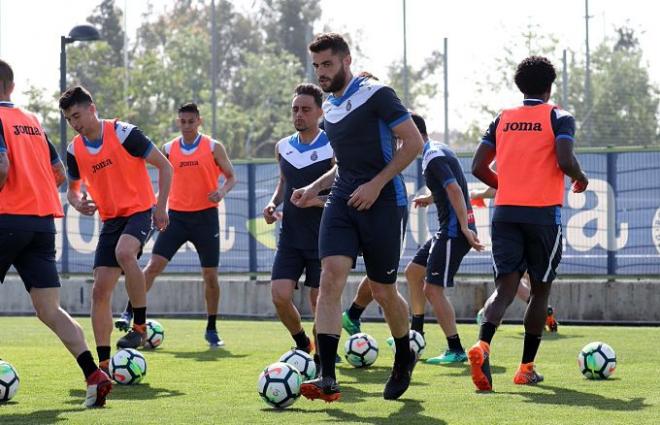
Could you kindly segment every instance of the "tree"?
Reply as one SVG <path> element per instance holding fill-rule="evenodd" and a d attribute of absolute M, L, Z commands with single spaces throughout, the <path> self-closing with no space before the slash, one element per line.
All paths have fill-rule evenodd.
<path fill-rule="evenodd" d="M 422 106 L 425 99 L 434 97 L 438 91 L 438 84 L 441 80 L 441 76 L 437 74 L 437 70 L 443 63 L 443 55 L 438 51 L 432 51 L 422 66 L 416 69 L 409 65 L 407 66 L 408 72 L 409 104 L 404 106 L 414 110 Z M 404 100 L 404 84 L 405 70 L 402 61 L 394 61 L 388 68 L 388 75 L 389 85 L 395 90 L 403 102 Z"/>

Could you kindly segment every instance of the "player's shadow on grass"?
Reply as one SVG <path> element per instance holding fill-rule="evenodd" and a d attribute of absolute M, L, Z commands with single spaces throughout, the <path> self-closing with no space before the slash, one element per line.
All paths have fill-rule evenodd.
<path fill-rule="evenodd" d="M 570 334 L 555 332 L 557 333 L 544 332 L 542 338 L 544 342 L 549 342 L 557 340 L 571 339 L 578 338 L 583 338 L 585 335 L 577 334 Z M 520 332 L 515 335 L 511 336 L 512 339 L 524 340 L 524 332 Z"/>
<path fill-rule="evenodd" d="M 593 408 L 606 411 L 639 411 L 652 405 L 645 403 L 645 399 L 641 397 L 626 399 L 608 398 L 597 393 L 598 389 L 594 386 L 594 392 L 592 393 L 578 391 L 570 389 L 540 384 L 536 387 L 552 392 L 510 392 L 505 394 L 519 395 L 526 398 L 525 402 L 530 403 L 563 405 Z M 597 381 L 598 386 L 608 381 Z"/>
<path fill-rule="evenodd" d="M 342 376 L 353 378 L 355 380 L 348 383 L 382 384 L 384 385 L 391 373 L 391 367 L 381 366 L 371 366 L 366 368 L 361 368 L 343 367 L 338 369 Z M 415 375 L 413 372 L 413 378 L 410 385 L 413 386 L 425 386 L 428 384 L 414 380 Z M 416 368 L 420 366 L 419 363 Z"/>
<path fill-rule="evenodd" d="M 446 421 L 428 416 L 422 414 L 425 410 L 422 404 L 419 400 L 403 399 L 396 401 L 385 401 L 385 403 L 401 403 L 401 408 L 386 417 L 378 416 L 361 416 L 358 414 L 346 411 L 342 409 L 326 409 L 325 413 L 330 416 L 325 422 L 341 422 L 356 423 L 380 425 L 386 423 L 421 423 L 433 425 L 447 425 Z"/>
<path fill-rule="evenodd" d="M 84 411 L 81 400 L 75 402 L 81 406 L 79 409 L 60 409 L 40 410 L 28 413 L 23 413 L 5 414 L 0 407 L 0 423 L 4 424 L 41 424 L 46 425 L 55 424 L 61 422 L 68 422 L 68 418 L 60 417 L 63 413 L 72 412 L 80 412 Z M 9 405 L 14 404 L 14 403 L 10 401 Z"/>
<path fill-rule="evenodd" d="M 466 363 L 458 363 L 442 365 L 426 365 L 427 368 L 439 371 L 441 374 L 443 370 L 448 370 L 452 373 L 448 374 L 451 376 L 471 376 L 471 371 L 469 363 L 465 362 Z M 491 374 L 494 375 L 504 374 L 508 370 L 504 367 L 491 365 Z"/>
<path fill-rule="evenodd" d="M 247 354 L 234 354 L 227 350 L 223 349 L 205 349 L 207 350 L 193 351 L 169 351 L 163 350 L 158 352 L 165 354 L 172 355 L 177 358 L 194 360 L 204 362 L 216 361 L 225 358 L 238 358 L 247 357 Z"/>
<path fill-rule="evenodd" d="M 107 397 L 110 403 L 114 400 L 150 400 L 174 397 L 185 395 L 183 392 L 176 390 L 164 388 L 151 387 L 149 383 L 143 383 L 135 385 L 114 385 L 111 394 Z M 69 395 L 75 399 L 65 402 L 68 404 L 81 404 L 85 397 L 85 391 L 82 390 L 72 389 Z"/>

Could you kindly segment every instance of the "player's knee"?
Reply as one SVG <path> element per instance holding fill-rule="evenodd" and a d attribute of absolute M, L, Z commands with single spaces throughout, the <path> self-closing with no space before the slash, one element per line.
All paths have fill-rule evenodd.
<path fill-rule="evenodd" d="M 128 265 L 133 263 L 137 263 L 137 257 L 136 253 L 132 249 L 124 247 L 118 246 L 115 251 L 115 256 L 119 264 L 124 268 L 125 265 Z"/>
<path fill-rule="evenodd" d="M 443 288 L 433 284 L 425 283 L 423 287 L 423 290 L 425 295 L 427 299 L 430 299 L 439 296 L 444 296 L 444 293 Z"/>
<path fill-rule="evenodd" d="M 218 275 L 217 270 L 204 268 L 202 271 L 202 276 L 204 281 L 207 286 L 216 287 L 218 287 L 218 283 L 217 279 Z"/>
<path fill-rule="evenodd" d="M 92 289 L 92 302 L 97 305 L 109 303 L 111 298 L 112 292 L 111 287 L 107 287 L 104 285 L 95 284 Z"/>
<path fill-rule="evenodd" d="M 60 307 L 57 303 L 43 302 L 38 302 L 33 304 L 37 316 L 40 321 L 48 325 L 54 324 L 59 316 L 59 311 Z"/>
<path fill-rule="evenodd" d="M 284 285 L 279 284 L 271 285 L 271 294 L 272 300 L 274 305 L 278 307 L 282 307 L 290 304 L 292 299 L 292 295 L 288 289 L 283 287 Z"/>
<path fill-rule="evenodd" d="M 388 305 L 395 301 L 398 297 L 395 285 L 389 285 L 376 283 L 372 283 L 371 288 L 374 299 L 382 306 Z"/>

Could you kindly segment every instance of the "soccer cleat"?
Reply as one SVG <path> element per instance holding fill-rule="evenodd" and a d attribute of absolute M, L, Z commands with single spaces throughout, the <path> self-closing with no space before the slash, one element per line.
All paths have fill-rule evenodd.
<path fill-rule="evenodd" d="M 442 355 L 435 357 L 430 358 L 426 360 L 427 365 L 428 364 L 436 365 L 441 364 L 446 364 L 461 363 L 467 361 L 467 354 L 463 351 L 458 351 L 446 350 Z"/>
<path fill-rule="evenodd" d="M 361 332 L 361 324 L 360 320 L 353 320 L 349 317 L 347 312 L 343 312 L 342 317 L 342 327 L 349 335 L 353 335 Z"/>
<path fill-rule="evenodd" d="M 534 362 L 529 363 L 520 365 L 514 376 L 514 383 L 518 385 L 533 385 L 542 382 L 544 379 L 544 377 L 536 372 Z"/>
<path fill-rule="evenodd" d="M 394 338 L 391 336 L 386 339 L 386 344 L 390 347 L 392 347 L 394 344 Z"/>
<path fill-rule="evenodd" d="M 489 344 L 483 341 L 478 341 L 468 352 L 468 357 L 471 367 L 471 373 L 473 382 L 478 389 L 482 391 L 492 391 L 492 380 L 489 362 L 490 352 Z"/>
<path fill-rule="evenodd" d="M 384 400 L 395 400 L 403 395 L 410 385 L 412 373 L 417 361 L 417 357 L 411 349 L 410 362 L 408 365 L 399 365 L 395 363 L 392 369 L 391 374 L 386 383 L 383 393 Z"/>
<path fill-rule="evenodd" d="M 484 315 L 484 308 L 481 308 L 478 312 L 476 318 L 476 323 L 479 325 L 481 325 L 483 321 Z"/>
<path fill-rule="evenodd" d="M 143 346 L 143 345 L 146 340 L 146 325 L 134 325 L 132 329 L 125 335 L 118 340 L 116 344 L 118 349 L 125 348 L 130 348 L 137 349 Z"/>
<path fill-rule="evenodd" d="M 112 391 L 112 382 L 107 374 L 102 369 L 97 369 L 94 373 L 87 378 L 86 383 L 87 383 L 86 396 L 84 406 L 88 408 L 98 407 L 102 407 L 105 405 L 107 396 Z"/>
<path fill-rule="evenodd" d="M 217 330 L 213 329 L 214 330 L 206 330 L 205 335 L 205 339 L 208 343 L 211 348 L 217 348 L 222 347 L 224 346 L 224 342 L 220 336 L 218 334 Z"/>
<path fill-rule="evenodd" d="M 114 324 L 115 328 L 121 331 L 127 332 L 130 330 L 133 317 L 132 313 L 128 312 L 129 311 L 124 311 L 117 320 L 115 320 Z"/>
<path fill-rule="evenodd" d="M 109 360 L 103 360 L 105 361 L 100 361 L 98 366 L 100 370 L 107 374 L 109 376 L 110 376 L 109 369 Z"/>
<path fill-rule="evenodd" d="M 329 403 L 339 400 L 341 397 L 341 391 L 338 384 L 334 378 L 326 377 L 321 377 L 305 382 L 301 385 L 301 394 L 306 398 L 310 400 L 321 399 Z"/>
<path fill-rule="evenodd" d="M 546 321 L 545 325 L 547 330 L 550 332 L 555 333 L 558 331 L 558 323 L 554 316 L 554 311 L 552 307 L 548 306 Z"/>

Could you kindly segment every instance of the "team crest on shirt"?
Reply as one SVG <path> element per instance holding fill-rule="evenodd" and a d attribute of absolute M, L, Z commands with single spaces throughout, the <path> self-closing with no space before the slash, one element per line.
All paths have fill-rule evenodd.
<path fill-rule="evenodd" d="M 348 100 L 346 104 L 346 110 L 347 112 L 351 110 L 352 108 L 352 104 L 350 100 Z"/>
<path fill-rule="evenodd" d="M 314 151 L 313 151 L 310 157 L 310 158 L 312 161 L 316 161 L 318 159 L 318 155 L 316 150 Z"/>

